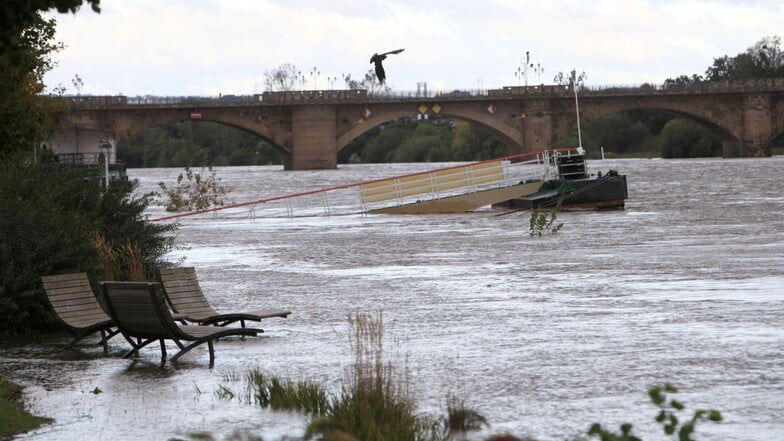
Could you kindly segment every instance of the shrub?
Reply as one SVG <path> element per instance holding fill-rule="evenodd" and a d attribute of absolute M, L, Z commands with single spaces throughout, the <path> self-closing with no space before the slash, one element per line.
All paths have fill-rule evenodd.
<path fill-rule="evenodd" d="M 152 224 L 145 219 L 143 213 L 148 204 L 148 197 L 137 198 L 132 195 L 136 184 L 104 188 L 96 171 L 62 164 L 40 165 L 27 161 L 22 157 L 16 157 L 0 163 L 0 282 L 0 333 L 20 333 L 53 329 L 58 323 L 48 304 L 40 282 L 40 276 L 73 272 L 86 272 L 90 275 L 104 277 L 105 263 L 95 241 L 96 235 L 103 237 L 105 248 L 116 249 L 125 246 L 137 249 L 136 266 L 126 264 L 116 277 L 122 280 L 129 280 L 131 271 L 139 271 L 139 261 L 147 278 L 151 279 L 157 266 L 165 264 L 164 257 L 173 246 L 173 237 L 169 234 L 177 228 L 172 224 Z"/>
<path fill-rule="evenodd" d="M 169 211 L 182 211 L 203 210 L 215 206 L 221 206 L 224 204 L 221 197 L 229 192 L 228 188 L 219 185 L 220 178 L 216 178 L 216 173 L 211 166 L 207 168 L 211 175 L 204 177 L 199 173 L 195 173 L 188 167 L 185 168 L 185 176 L 181 173 L 177 179 L 177 186 L 170 189 L 161 181 L 159 186 L 167 199 L 162 205 Z"/>
<path fill-rule="evenodd" d="M 695 441 L 692 436 L 699 421 L 721 422 L 722 418 L 720 412 L 712 409 L 698 409 L 690 419 L 682 421 L 678 418 L 678 412 L 685 410 L 685 405 L 678 400 L 672 399 L 668 401 L 667 393 L 677 393 L 677 388 L 669 383 L 650 388 L 648 393 L 651 400 L 660 410 L 655 419 L 656 422 L 662 424 L 664 433 L 669 436 L 677 434 L 678 441 Z M 621 433 L 617 433 L 604 429 L 600 424 L 596 423 L 589 428 L 588 435 L 599 437 L 601 441 L 642 441 L 637 437 L 632 433 L 633 426 L 629 423 L 620 424 Z"/>
<path fill-rule="evenodd" d="M 532 210 L 529 222 L 529 232 L 530 236 L 541 237 L 547 235 L 554 235 L 563 227 L 563 223 L 555 224 L 559 212 L 564 198 L 562 194 L 558 199 L 555 207 L 548 214 L 535 209 Z"/>

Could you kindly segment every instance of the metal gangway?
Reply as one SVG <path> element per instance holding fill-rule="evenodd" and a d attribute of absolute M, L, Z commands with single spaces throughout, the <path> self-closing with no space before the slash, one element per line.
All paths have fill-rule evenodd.
<path fill-rule="evenodd" d="M 168 221 L 207 215 L 214 219 L 238 219 L 262 217 L 298 217 L 382 213 L 386 210 L 417 204 L 434 203 L 451 199 L 458 199 L 484 192 L 506 189 L 530 182 L 540 182 L 547 174 L 547 152 L 533 152 L 440 168 L 385 178 L 272 197 L 200 210 L 173 214 L 151 219 L 155 222 Z M 572 149 L 561 149 L 556 151 L 566 151 Z"/>

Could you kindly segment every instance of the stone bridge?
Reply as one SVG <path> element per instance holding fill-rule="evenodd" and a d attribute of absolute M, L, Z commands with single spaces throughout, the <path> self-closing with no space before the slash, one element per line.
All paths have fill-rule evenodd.
<path fill-rule="evenodd" d="M 512 153 L 523 153 L 551 148 L 559 140 L 575 132 L 577 124 L 574 94 L 568 86 L 542 85 L 483 90 L 479 93 L 452 92 L 447 94 L 372 95 L 363 90 L 334 90 L 271 92 L 250 96 L 225 96 L 218 98 L 180 97 L 71 97 L 66 126 L 98 131 L 113 136 L 117 144 L 152 127 L 185 120 L 212 121 L 252 132 L 284 151 L 286 170 L 336 168 L 337 153 L 351 141 L 370 129 L 397 118 L 419 115 L 423 117 L 446 116 L 476 124 L 494 133 L 506 143 Z M 755 157 L 771 155 L 771 141 L 784 131 L 784 79 L 758 79 L 735 82 L 715 82 L 680 88 L 657 88 L 646 86 L 631 88 L 582 88 L 578 93 L 581 124 L 618 112 L 637 109 L 665 111 L 688 117 L 708 128 L 723 142 L 723 157 Z"/>

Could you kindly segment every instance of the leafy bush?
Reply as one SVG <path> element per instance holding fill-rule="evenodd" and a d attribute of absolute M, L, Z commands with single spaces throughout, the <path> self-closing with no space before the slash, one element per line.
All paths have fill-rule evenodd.
<path fill-rule="evenodd" d="M 556 206 L 549 213 L 542 212 L 536 209 L 532 210 L 529 222 L 529 232 L 530 236 L 541 237 L 547 235 L 554 235 L 563 227 L 563 223 L 554 224 L 560 211 L 564 197 L 561 195 L 558 199 Z"/>
<path fill-rule="evenodd" d="M 173 246 L 173 237 L 169 234 L 177 228 L 172 224 L 152 224 L 145 219 L 143 213 L 148 204 L 148 197 L 137 198 L 132 195 L 136 184 L 112 187 L 107 190 L 102 186 L 97 171 L 63 164 L 35 165 L 19 156 L 0 163 L 0 278 L 0 333 L 22 333 L 31 331 L 52 329 L 58 322 L 49 307 L 39 279 L 45 275 L 84 271 L 95 278 L 103 261 L 93 240 L 98 233 L 104 238 L 109 248 L 118 248 L 124 244 L 138 248 L 141 252 L 139 257 L 147 277 L 151 279 L 156 267 L 165 263 L 163 259 Z M 122 273 L 117 276 L 127 280 L 130 274 Z"/>
<path fill-rule="evenodd" d="M 656 422 L 662 424 L 664 433 L 669 436 L 677 434 L 678 441 L 696 441 L 692 437 L 698 422 L 704 421 L 721 422 L 722 418 L 721 413 L 715 410 L 697 409 L 691 418 L 682 422 L 678 417 L 678 412 L 685 410 L 685 405 L 678 400 L 672 399 L 668 401 L 667 393 L 677 393 L 677 388 L 668 382 L 664 384 L 652 387 L 649 391 L 649 396 L 651 400 L 660 410 L 655 419 Z M 621 433 L 615 433 L 604 428 L 596 422 L 590 428 L 587 434 L 598 437 L 602 441 L 643 441 L 632 433 L 633 426 L 629 423 L 620 424 Z"/>
<path fill-rule="evenodd" d="M 207 168 L 211 175 L 203 178 L 200 173 L 195 173 L 188 167 L 185 168 L 185 176 L 181 173 L 177 179 L 177 186 L 170 189 L 161 181 L 159 185 L 164 194 L 167 199 L 162 205 L 169 211 L 182 211 L 203 210 L 215 206 L 221 206 L 224 204 L 221 197 L 229 192 L 228 188 L 218 185 L 220 178 L 216 178 L 216 173 L 211 166 Z M 184 177 L 188 180 L 184 182 Z"/>
<path fill-rule="evenodd" d="M 721 156 L 722 152 L 722 146 L 720 141 L 696 123 L 690 120 L 684 119 L 674 119 L 667 123 L 662 131 L 659 141 L 661 146 L 662 158 L 698 157 Z"/>

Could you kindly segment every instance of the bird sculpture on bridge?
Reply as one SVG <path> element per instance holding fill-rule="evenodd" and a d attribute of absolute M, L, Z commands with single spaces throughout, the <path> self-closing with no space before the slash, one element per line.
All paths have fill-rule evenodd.
<path fill-rule="evenodd" d="M 381 84 L 385 84 L 386 75 L 382 63 L 383 60 L 387 58 L 387 55 L 392 54 L 398 54 L 404 51 L 404 47 L 400 49 L 391 51 L 380 54 L 376 53 L 370 58 L 370 63 L 375 64 L 375 72 L 378 79 Z"/>

